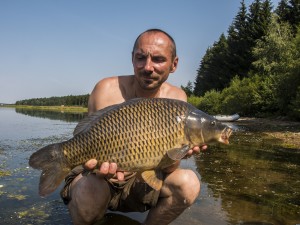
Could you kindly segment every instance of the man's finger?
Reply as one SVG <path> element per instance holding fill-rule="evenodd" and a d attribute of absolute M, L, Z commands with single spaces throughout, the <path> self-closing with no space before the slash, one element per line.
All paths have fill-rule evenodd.
<path fill-rule="evenodd" d="M 100 174 L 107 175 L 109 170 L 109 163 L 107 162 L 103 162 L 101 165 L 99 170 Z"/>
<path fill-rule="evenodd" d="M 110 163 L 109 166 L 108 174 L 113 175 L 117 172 L 117 164 L 115 163 Z"/>
<path fill-rule="evenodd" d="M 119 181 L 123 181 L 124 179 L 124 172 L 117 172 L 117 178 Z"/>
<path fill-rule="evenodd" d="M 85 163 L 85 168 L 91 170 L 92 170 L 96 167 L 97 163 L 97 160 L 96 159 L 93 159 L 89 160 L 89 161 Z"/>

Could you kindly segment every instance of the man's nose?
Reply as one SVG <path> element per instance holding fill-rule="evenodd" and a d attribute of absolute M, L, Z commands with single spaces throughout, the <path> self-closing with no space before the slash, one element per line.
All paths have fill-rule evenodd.
<path fill-rule="evenodd" d="M 146 61 L 145 62 L 145 70 L 150 71 L 154 71 L 154 67 L 153 63 L 151 59 L 151 57 L 147 57 Z"/>

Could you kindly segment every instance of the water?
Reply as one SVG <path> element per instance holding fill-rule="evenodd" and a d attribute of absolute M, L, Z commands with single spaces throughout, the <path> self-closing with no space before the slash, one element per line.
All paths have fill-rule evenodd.
<path fill-rule="evenodd" d="M 182 161 L 181 167 L 189 168 L 195 171 L 201 181 L 201 194 L 193 205 L 171 224 L 176 225 L 182 224 L 221 225 L 249 224 L 255 225 L 293 225 L 300 224 L 300 149 L 284 149 L 276 139 L 272 139 L 262 133 L 252 132 L 237 123 L 232 125 L 238 130 L 232 135 L 230 146 L 218 145 L 209 146 L 208 151 L 190 159 Z M 17 110 L 10 108 L 0 108 L 0 224 L 43 224 L 50 225 L 62 224 L 71 225 L 71 219 L 65 206 L 59 196 L 59 189 L 48 197 L 42 199 L 38 195 L 38 181 L 40 172 L 28 167 L 28 158 L 34 151 L 48 144 L 65 140 L 71 137 L 74 128 L 79 120 L 83 118 L 84 114 L 74 114 Z M 145 218 L 146 213 L 116 214 L 109 212 L 100 224 L 137 224 Z"/>

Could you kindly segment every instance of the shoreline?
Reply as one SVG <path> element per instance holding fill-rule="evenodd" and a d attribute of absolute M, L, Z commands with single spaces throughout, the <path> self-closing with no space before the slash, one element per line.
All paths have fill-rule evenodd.
<path fill-rule="evenodd" d="M 50 111 L 70 112 L 79 113 L 84 113 L 88 111 L 88 109 L 87 107 L 77 106 L 63 106 L 65 105 L 57 106 L 39 106 L 21 105 L 1 105 L 0 107 L 7 108 L 15 108 L 33 110 Z"/>

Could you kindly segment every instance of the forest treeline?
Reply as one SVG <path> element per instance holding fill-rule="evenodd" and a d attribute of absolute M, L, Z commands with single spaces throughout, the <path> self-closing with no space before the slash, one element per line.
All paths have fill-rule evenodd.
<path fill-rule="evenodd" d="M 213 43 L 207 50 L 200 63 L 194 83 L 190 82 L 181 88 L 185 90 L 189 97 L 189 102 L 195 105 L 199 108 L 212 114 L 225 114 L 238 113 L 243 116 L 274 116 L 272 115 L 289 116 L 300 120 L 300 0 L 281 0 L 275 10 L 270 0 L 255 0 L 247 7 L 242 0 L 237 14 L 233 20 L 227 31 L 227 35 L 221 34 L 218 40 Z"/>
<path fill-rule="evenodd" d="M 17 101 L 15 104 L 18 105 L 22 105 L 41 106 L 58 106 L 62 105 L 67 106 L 79 106 L 86 107 L 88 106 L 88 102 L 89 94 L 85 94 L 87 95 L 80 95 L 74 96 L 72 95 L 59 97 L 41 98 L 35 98 Z"/>

